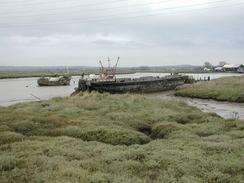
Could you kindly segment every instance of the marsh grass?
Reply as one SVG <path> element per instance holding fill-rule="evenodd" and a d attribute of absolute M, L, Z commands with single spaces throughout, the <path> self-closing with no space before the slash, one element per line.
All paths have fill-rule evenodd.
<path fill-rule="evenodd" d="M 85 93 L 69 98 L 56 98 L 47 101 L 18 104 L 13 106 L 0 108 L 0 182 L 213 182 L 244 182 L 244 166 L 243 162 L 244 156 L 244 121 L 234 120 L 225 120 L 212 113 L 204 113 L 181 102 L 152 99 L 147 98 L 142 95 L 115 95 L 92 93 Z"/>
<path fill-rule="evenodd" d="M 65 71 L 63 70 L 56 70 L 50 71 L 46 70 L 41 70 L 39 71 L 0 71 L 0 79 L 17 78 L 21 78 L 36 77 L 40 77 L 44 76 L 47 77 L 51 77 L 60 76 L 65 74 Z M 68 74 L 72 75 L 81 75 L 82 73 L 82 71 L 73 71 Z"/>
<path fill-rule="evenodd" d="M 176 95 L 186 97 L 191 97 L 207 99 L 212 99 L 220 101 L 239 102 L 244 102 L 244 76 L 236 76 L 232 77 L 227 77 L 209 81 L 207 82 L 202 82 L 196 83 L 192 85 L 181 87 L 176 91 Z"/>

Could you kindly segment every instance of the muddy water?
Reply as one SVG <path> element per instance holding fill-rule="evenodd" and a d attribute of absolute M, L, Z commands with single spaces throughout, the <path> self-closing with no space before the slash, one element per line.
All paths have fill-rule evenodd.
<path fill-rule="evenodd" d="M 181 73 L 179 74 L 191 76 L 195 79 L 198 80 L 202 79 L 201 80 L 207 79 L 209 76 L 211 80 L 214 79 L 223 78 L 221 77 L 238 76 L 243 76 L 243 74 L 233 73 L 198 73 L 200 74 L 195 73 L 191 73 L 183 74 Z M 133 77 L 131 78 L 146 76 L 158 76 L 162 77 L 168 75 L 170 75 L 170 73 L 137 73 L 133 74 L 129 74 L 119 75 L 121 77 Z"/>
<path fill-rule="evenodd" d="M 174 100 L 186 102 L 187 104 L 198 108 L 204 112 L 212 112 L 216 113 L 220 116 L 226 119 L 244 119 L 244 103 L 238 103 L 220 102 L 212 100 L 190 98 L 186 97 L 179 97 L 174 96 L 174 91 L 169 91 L 171 92 L 162 92 L 151 94 L 147 94 L 151 97 L 159 97 L 160 99 L 167 100 Z"/>
<path fill-rule="evenodd" d="M 71 81 L 71 85 L 69 86 L 63 86 L 43 87 L 39 87 L 37 84 L 37 79 L 39 78 L 31 78 L 9 79 L 4 79 L 0 80 L 0 106 L 7 106 L 22 102 L 34 101 L 45 100 L 55 97 L 63 97 L 68 96 L 73 92 L 75 87 L 77 87 L 78 83 L 79 77 L 73 77 Z"/>
<path fill-rule="evenodd" d="M 37 87 L 37 78 L 31 78 L 9 79 L 0 79 L 0 106 L 7 106 L 22 102 L 34 101 L 45 100 L 55 97 L 62 97 L 69 96 L 73 92 L 75 87 L 77 87 L 79 78 L 80 77 L 76 76 L 72 78 L 70 86 L 45 87 Z M 244 104 L 236 104 L 225 102 L 218 102 L 211 100 L 192 99 L 188 98 L 175 97 L 172 92 L 165 92 L 161 93 L 150 94 L 150 96 L 155 97 L 159 97 L 163 99 L 170 99 L 184 101 L 190 105 L 195 106 L 205 112 L 214 112 L 225 118 L 234 118 L 239 117 L 240 119 L 244 119 Z M 116 77 L 130 77 L 135 78 L 143 76 L 164 76 L 169 74 L 167 73 L 137 73 L 135 74 L 119 75 Z M 213 79 L 227 76 L 240 75 L 238 74 L 230 74 L 223 73 L 219 74 L 210 74 L 212 75 L 204 74 L 188 74 L 193 75 L 196 79 L 201 77 L 203 78 L 209 76 Z"/>
<path fill-rule="evenodd" d="M 209 76 L 211 80 L 214 79 L 222 78 L 223 77 L 238 76 L 243 76 L 243 74 L 233 73 L 200 73 L 198 74 L 194 73 L 190 73 L 188 74 L 184 74 L 187 75 L 192 76 L 194 79 L 199 80 L 203 80 L 208 78 Z"/>

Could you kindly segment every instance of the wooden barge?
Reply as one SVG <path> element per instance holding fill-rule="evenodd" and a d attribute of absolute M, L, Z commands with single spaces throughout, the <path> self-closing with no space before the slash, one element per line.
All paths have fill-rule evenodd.
<path fill-rule="evenodd" d="M 81 79 L 79 80 L 78 91 L 96 91 L 100 92 L 119 93 L 145 93 L 163 91 L 172 90 L 176 88 L 177 87 L 189 82 L 189 78 L 188 76 L 176 75 L 169 75 L 171 76 L 159 77 L 143 77 L 135 79 L 128 78 L 109 80 L 91 80 Z"/>
<path fill-rule="evenodd" d="M 108 57 L 108 67 L 104 69 L 102 62 L 100 61 L 101 68 L 100 69 L 100 77 L 96 78 L 84 78 L 84 75 L 79 81 L 78 87 L 75 92 L 93 91 L 103 92 L 116 93 L 145 93 L 163 91 L 172 90 L 179 86 L 180 86 L 191 81 L 190 77 L 176 74 L 172 74 L 168 76 L 162 77 L 156 77 L 148 76 L 150 77 L 130 78 L 116 78 L 116 70 L 119 59 L 119 56 L 116 63 L 112 68 L 110 65 L 110 60 Z"/>

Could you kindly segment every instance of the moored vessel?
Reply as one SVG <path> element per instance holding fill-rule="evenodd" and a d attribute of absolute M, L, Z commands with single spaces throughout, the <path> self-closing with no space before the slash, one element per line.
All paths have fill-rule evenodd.
<path fill-rule="evenodd" d="M 105 69 L 103 66 L 101 60 L 100 63 L 101 66 L 100 71 L 100 76 L 99 78 L 91 79 L 82 77 L 79 81 L 79 84 L 77 89 L 76 92 L 93 91 L 103 92 L 116 93 L 129 93 L 127 92 L 136 93 L 143 93 L 163 91 L 172 90 L 176 88 L 178 86 L 182 85 L 191 81 L 190 77 L 177 74 L 173 74 L 163 77 L 156 77 L 148 76 L 150 77 L 130 78 L 116 78 L 116 70 L 119 59 L 119 56 L 118 59 L 116 63 L 113 67 L 110 67 L 110 60 L 108 60 L 109 66 Z"/>
<path fill-rule="evenodd" d="M 178 86 L 185 84 L 189 80 L 189 76 L 173 75 L 169 75 L 171 76 L 159 77 L 143 77 L 135 79 L 127 78 L 119 79 L 107 80 L 92 80 L 80 79 L 79 82 L 78 91 L 96 91 L 100 92 L 119 93 L 125 93 L 129 92 L 134 93 L 145 93 L 163 91 L 172 90 L 176 88 Z"/>
<path fill-rule="evenodd" d="M 70 76 L 61 76 L 57 77 L 42 77 L 37 80 L 38 85 L 41 86 L 63 86 L 70 85 L 71 76 L 70 78 Z"/>

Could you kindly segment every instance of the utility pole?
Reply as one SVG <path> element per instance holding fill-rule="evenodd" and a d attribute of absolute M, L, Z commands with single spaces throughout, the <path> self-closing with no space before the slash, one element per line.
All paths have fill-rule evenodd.
<path fill-rule="evenodd" d="M 108 67 L 110 70 L 111 67 L 110 58 L 108 56 Z"/>

